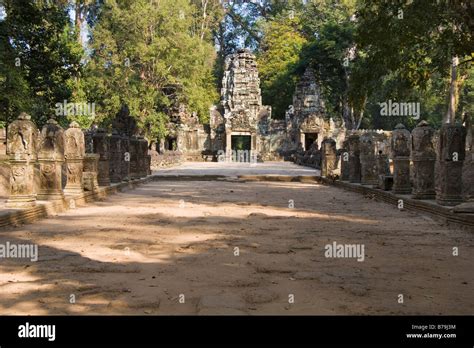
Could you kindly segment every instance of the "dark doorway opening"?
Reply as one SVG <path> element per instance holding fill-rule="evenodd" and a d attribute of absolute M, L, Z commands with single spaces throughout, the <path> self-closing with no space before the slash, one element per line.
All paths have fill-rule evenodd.
<path fill-rule="evenodd" d="M 250 151 L 251 149 L 251 136 L 249 135 L 232 135 L 231 138 L 231 149 L 237 151 L 241 150 L 245 150 Z"/>
<path fill-rule="evenodd" d="M 305 135 L 305 140 L 304 149 L 307 150 L 308 150 L 315 140 L 316 141 L 317 141 L 318 135 L 318 133 L 304 133 Z"/>
<path fill-rule="evenodd" d="M 165 150 L 170 151 L 175 151 L 177 148 L 177 138 L 173 137 L 167 137 L 165 140 L 165 145 L 164 143 L 165 149 Z"/>

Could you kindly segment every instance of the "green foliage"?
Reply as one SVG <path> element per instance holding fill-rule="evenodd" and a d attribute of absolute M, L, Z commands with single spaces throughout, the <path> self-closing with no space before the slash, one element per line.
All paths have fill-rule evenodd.
<path fill-rule="evenodd" d="M 285 111 L 292 102 L 292 96 L 295 89 L 295 85 L 297 78 L 297 74 L 296 70 L 299 63 L 299 54 L 303 47 L 306 43 L 306 39 L 302 36 L 300 19 L 292 13 L 291 15 L 286 11 L 268 21 L 262 24 L 264 38 L 261 45 L 261 49 L 258 55 L 259 73 L 261 81 L 262 95 L 263 103 L 272 106 L 272 117 L 277 119 L 285 117 Z"/>
<path fill-rule="evenodd" d="M 473 48 L 473 27 L 472 18 L 464 14 L 473 11 L 472 4 L 466 1 L 452 2 L 425 2 L 421 1 L 405 2 L 381 2 L 361 1 L 358 8 L 357 44 L 366 51 L 370 74 L 365 73 L 365 78 L 352 81 L 355 90 L 363 86 L 369 87 L 369 91 L 383 100 L 396 98 L 404 100 L 412 98 L 421 103 L 426 118 L 434 124 L 439 125 L 448 105 L 447 101 L 449 83 L 448 78 L 451 70 L 452 56 L 458 56 L 463 61 L 468 62 Z M 461 80 L 466 78 L 470 63 L 458 67 Z M 392 87 L 386 89 L 387 76 Z"/>
<path fill-rule="evenodd" d="M 178 100 L 186 103 L 192 110 L 197 111 L 202 122 L 207 120 L 210 105 L 216 100 L 216 93 L 213 87 L 212 68 L 214 53 L 212 45 L 192 34 L 193 21 L 189 20 L 196 9 L 187 0 L 165 1 L 156 1 L 138 0 L 136 1 L 109 1 L 103 8 L 92 34 L 91 44 L 93 51 L 91 59 L 88 65 L 87 76 L 90 98 L 96 102 L 96 121 L 105 125 L 109 124 L 122 105 L 127 104 L 133 117 L 136 117 L 139 125 L 150 139 L 164 136 L 166 132 L 167 117 L 166 112 L 172 101 L 168 99 L 164 91 L 167 86 L 180 86 Z"/>
<path fill-rule="evenodd" d="M 0 21 L 0 111 L 10 123 L 21 111 L 28 111 L 41 126 L 49 117 L 54 116 L 55 104 L 71 97 L 72 90 L 68 88 L 67 81 L 73 77 L 79 75 L 82 50 L 75 37 L 74 30 L 67 11 L 67 3 L 60 2 L 22 1 L 4 0 L 3 7 L 6 17 Z"/>

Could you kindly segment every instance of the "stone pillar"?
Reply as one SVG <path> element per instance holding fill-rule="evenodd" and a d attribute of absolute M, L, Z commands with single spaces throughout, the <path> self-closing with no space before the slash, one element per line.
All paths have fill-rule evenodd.
<path fill-rule="evenodd" d="M 65 189 L 65 194 L 70 195 L 74 195 L 81 194 L 83 191 L 82 180 L 83 182 L 83 163 L 85 152 L 85 139 L 84 134 L 80 128 L 79 124 L 76 122 L 72 122 L 64 133 L 65 137 L 65 156 L 67 167 L 67 183 Z"/>
<path fill-rule="evenodd" d="M 413 198 L 418 199 L 435 199 L 435 168 L 436 154 L 433 143 L 434 129 L 425 121 L 421 121 L 412 132 L 412 150 L 413 172 Z"/>
<path fill-rule="evenodd" d="M 151 164 L 151 155 L 147 155 L 146 158 L 147 174 L 148 175 L 152 175 Z"/>
<path fill-rule="evenodd" d="M 463 168 L 463 172 L 467 171 L 463 177 L 463 187 L 467 194 L 468 201 L 454 207 L 453 210 L 455 213 L 474 214 L 474 123 L 472 119 L 470 122 L 470 127 L 469 146 L 468 151 L 466 154 L 466 159 L 462 167 L 466 167 L 466 163 L 471 167 Z"/>
<path fill-rule="evenodd" d="M 4 128 L 0 128 L 0 156 L 2 155 L 6 155 L 6 137 L 7 137 L 6 133 L 6 129 Z"/>
<path fill-rule="evenodd" d="M 225 161 L 223 162 L 231 161 L 232 155 L 232 150 L 231 143 L 232 136 L 230 131 L 226 132 L 226 148 Z"/>
<path fill-rule="evenodd" d="M 93 138 L 94 131 L 90 130 L 84 132 L 85 148 L 85 153 L 94 153 Z"/>
<path fill-rule="evenodd" d="M 137 158 L 138 164 L 138 176 L 141 178 L 145 177 L 148 175 L 148 171 L 146 165 L 147 161 L 148 149 L 148 142 L 143 136 L 139 136 L 138 139 L 138 154 Z"/>
<path fill-rule="evenodd" d="M 363 134 L 360 138 L 359 146 L 360 148 L 361 177 L 361 183 L 365 185 L 377 185 L 378 179 L 377 175 L 377 171 L 374 140 L 372 134 Z"/>
<path fill-rule="evenodd" d="M 130 141 L 129 137 L 125 136 L 122 136 L 121 143 L 121 175 L 122 181 L 129 181 L 130 179 L 130 156 L 131 158 L 130 151 Z"/>
<path fill-rule="evenodd" d="M 60 200 L 64 199 L 64 194 L 62 188 L 62 168 L 65 158 L 64 130 L 59 125 L 56 120 L 50 119 L 42 129 L 40 138 L 40 142 L 38 155 L 38 159 L 40 170 L 40 186 L 37 198 L 40 200 Z"/>
<path fill-rule="evenodd" d="M 349 181 L 352 183 L 360 183 L 361 179 L 361 167 L 360 160 L 359 135 L 355 134 L 351 134 L 348 139 L 349 149 Z"/>
<path fill-rule="evenodd" d="M 139 153 L 139 141 L 137 137 L 133 136 L 130 139 L 130 178 L 133 179 L 138 179 L 139 177 L 139 163 L 138 159 Z"/>
<path fill-rule="evenodd" d="M 392 134 L 392 140 L 391 147 L 392 149 L 394 170 L 393 177 L 393 192 L 397 194 L 410 194 L 412 191 L 410 181 L 410 146 L 411 134 L 402 124 L 398 124 Z"/>
<path fill-rule="evenodd" d="M 341 162 L 341 173 L 340 180 L 345 181 L 349 181 L 350 174 L 349 171 L 349 156 L 348 143 L 348 139 L 344 140 L 342 144 L 343 148 L 339 150 L 340 154 Z"/>
<path fill-rule="evenodd" d="M 436 195 L 436 200 L 440 205 L 453 206 L 463 202 L 462 193 L 462 170 L 465 154 L 466 129 L 462 125 L 456 124 L 445 124 L 440 128 L 439 151 L 440 170 L 439 177 L 439 188 Z"/>
<path fill-rule="evenodd" d="M 100 186 L 110 186 L 110 166 L 109 161 L 110 157 L 109 148 L 109 139 L 105 130 L 103 129 L 98 129 L 93 135 L 93 142 L 94 152 L 100 155 L 98 166 L 98 182 Z"/>
<path fill-rule="evenodd" d="M 384 154 L 382 150 L 378 150 L 380 151 L 376 157 L 377 174 L 378 182 L 377 187 L 381 189 L 387 190 L 391 190 L 391 185 L 393 182 L 393 177 L 391 177 L 389 159 L 387 154 Z"/>
<path fill-rule="evenodd" d="M 329 138 L 322 140 L 321 147 L 322 158 L 321 167 L 321 176 L 326 177 L 331 176 L 336 167 L 336 143 L 334 139 Z"/>
<path fill-rule="evenodd" d="M 84 190 L 89 191 L 95 191 L 99 188 L 98 179 L 98 170 L 100 155 L 93 153 L 86 153 L 84 157 L 83 164 L 83 186 Z"/>
<path fill-rule="evenodd" d="M 110 181 L 113 183 L 118 183 L 122 181 L 122 162 L 123 158 L 122 154 L 121 145 L 122 138 L 117 131 L 113 131 L 111 136 L 109 138 L 109 171 Z"/>
<path fill-rule="evenodd" d="M 9 125 L 7 137 L 7 154 L 9 157 L 11 171 L 10 178 L 10 194 L 6 206 L 9 208 L 20 208 L 34 206 L 36 203 L 36 197 L 34 185 L 34 178 L 35 166 L 37 159 L 37 148 L 38 130 L 35 125 L 31 120 L 31 116 L 25 113 L 21 113 L 18 118 Z"/>

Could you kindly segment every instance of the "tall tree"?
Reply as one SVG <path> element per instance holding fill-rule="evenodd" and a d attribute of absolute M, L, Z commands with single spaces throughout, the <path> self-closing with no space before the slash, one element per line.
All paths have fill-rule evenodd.
<path fill-rule="evenodd" d="M 471 1 L 452 1 L 432 2 L 414 1 L 374 2 L 362 0 L 357 13 L 358 23 L 358 44 L 366 50 L 371 69 L 373 79 L 379 79 L 388 73 L 397 73 L 409 88 L 416 88 L 425 89 L 430 80 L 438 74 L 443 77 L 449 78 L 449 95 L 447 109 L 443 118 L 443 122 L 454 122 L 459 93 L 467 76 L 468 66 L 473 60 L 472 54 L 474 26 L 472 19 L 473 5 Z"/>
<path fill-rule="evenodd" d="M 71 90 L 68 86 L 71 79 L 79 73 L 82 49 L 76 42 L 72 25 L 67 11 L 67 2 L 59 1 L 55 2 L 27 0 L 22 1 L 4 0 L 2 6 L 5 14 L 3 20 L 0 20 L 0 92 L 0 113 L 5 115 L 9 122 L 21 111 L 29 111 L 40 124 L 53 115 L 55 110 L 55 104 L 71 98 Z"/>
<path fill-rule="evenodd" d="M 260 45 L 258 57 L 259 71 L 259 75 L 262 82 L 261 86 L 262 90 L 262 97 L 264 104 L 272 105 L 272 114 L 274 118 L 284 118 L 285 111 L 292 102 L 292 96 L 295 89 L 295 85 L 297 78 L 300 61 L 300 53 L 303 47 L 307 42 L 301 31 L 301 21 L 298 15 L 290 11 L 284 11 L 270 20 L 265 21 L 262 25 L 263 29 L 263 38 Z"/>
<path fill-rule="evenodd" d="M 212 67 L 215 55 L 212 45 L 205 40 L 200 39 L 201 33 L 194 31 L 196 27 L 193 17 L 197 10 L 194 5 L 185 0 L 167 1 L 131 0 L 115 1 L 111 0 L 104 4 L 97 23 L 92 32 L 91 45 L 93 50 L 91 60 L 88 66 L 88 82 L 90 86 L 90 94 L 97 102 L 97 121 L 107 125 L 123 104 L 127 105 L 143 130 L 150 139 L 162 137 L 166 134 L 167 108 L 171 102 L 168 96 L 170 90 L 178 91 L 177 98 L 188 105 L 190 110 L 197 111 L 201 120 L 205 122 L 208 116 L 209 108 L 216 97 L 212 75 Z"/>

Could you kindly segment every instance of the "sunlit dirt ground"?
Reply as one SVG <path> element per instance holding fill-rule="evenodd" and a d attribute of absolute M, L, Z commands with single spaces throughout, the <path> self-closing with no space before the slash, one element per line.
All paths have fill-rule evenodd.
<path fill-rule="evenodd" d="M 39 259 L 36 263 L 23 259 L 0 259 L 0 314 L 332 314 L 472 314 L 474 310 L 473 232 L 445 226 L 426 216 L 405 211 L 337 188 L 305 183 L 198 181 L 156 181 L 106 199 L 33 224 L 0 230 L 0 243 L 38 243 Z M 325 258 L 325 244 L 364 244 L 365 256 L 361 263 L 354 258 Z M 460 256 L 453 256 L 453 248 L 458 248 Z"/>

